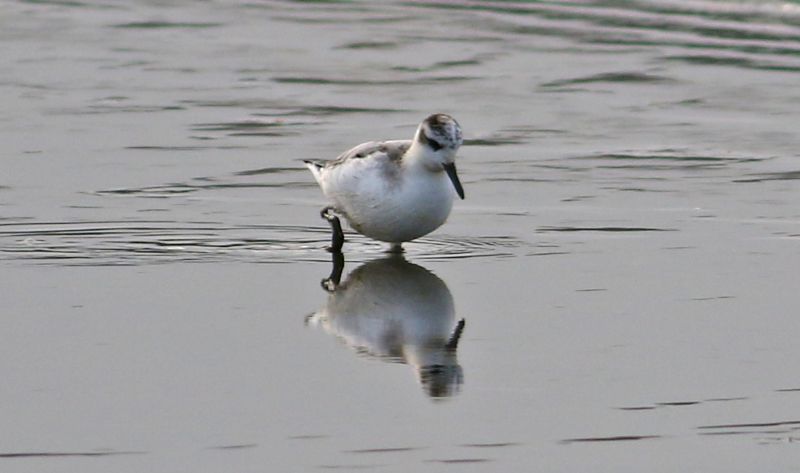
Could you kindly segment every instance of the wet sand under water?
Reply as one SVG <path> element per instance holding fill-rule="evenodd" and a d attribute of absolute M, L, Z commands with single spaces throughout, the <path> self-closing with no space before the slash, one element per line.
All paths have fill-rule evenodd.
<path fill-rule="evenodd" d="M 216 2 L 175 6 L 33 1 L 10 4 L 0 32 L 0 87 L 7 99 L 0 116 L 3 170 L 0 181 L 0 298 L 2 305 L 0 470 L 17 472 L 266 471 L 364 470 L 411 471 L 784 471 L 798 467 L 800 382 L 796 372 L 800 223 L 797 146 L 800 11 L 784 3 L 708 2 L 463 2 L 461 8 L 428 2 L 380 5 Z M 408 246 L 404 257 L 389 257 L 377 243 L 349 233 L 341 279 L 320 284 L 333 270 L 326 225 L 317 216 L 323 197 L 298 160 L 329 157 L 370 138 L 408 138 L 421 118 L 433 111 L 451 112 L 466 131 L 458 166 L 466 192 L 445 227 Z"/>

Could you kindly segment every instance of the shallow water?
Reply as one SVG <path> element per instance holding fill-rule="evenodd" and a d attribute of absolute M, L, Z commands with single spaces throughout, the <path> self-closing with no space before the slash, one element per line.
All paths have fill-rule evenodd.
<path fill-rule="evenodd" d="M 0 239 L 2 320 L 0 469 L 13 472 L 413 470 L 544 471 L 783 471 L 798 467 L 800 383 L 795 372 L 800 252 L 800 137 L 800 5 L 792 2 L 689 1 L 475 2 L 136 2 L 30 0 L 5 3 L 0 21 L 0 139 Z M 455 115 L 466 132 L 458 166 L 467 195 L 441 229 L 407 246 L 405 259 L 387 258 L 382 245 L 349 233 L 339 285 L 331 281 L 332 257 L 322 249 L 330 236 L 318 213 L 324 199 L 299 160 L 332 157 L 360 141 L 410 137 L 419 120 L 437 110 Z"/>

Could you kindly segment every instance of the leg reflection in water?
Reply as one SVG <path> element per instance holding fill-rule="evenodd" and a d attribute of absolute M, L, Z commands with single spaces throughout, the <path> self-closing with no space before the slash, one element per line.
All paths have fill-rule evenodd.
<path fill-rule="evenodd" d="M 306 318 L 307 325 L 319 327 L 340 339 L 359 354 L 389 362 L 401 362 L 413 367 L 417 378 L 426 393 L 433 398 L 449 397 L 457 393 L 463 382 L 463 371 L 457 360 L 457 347 L 465 326 L 465 320 L 456 320 L 452 295 L 444 282 L 425 268 L 409 262 L 399 253 L 363 264 L 354 270 L 341 282 L 344 260 L 340 252 L 332 252 L 333 269 L 330 276 L 322 281 L 322 287 L 329 294 L 326 305 Z"/>

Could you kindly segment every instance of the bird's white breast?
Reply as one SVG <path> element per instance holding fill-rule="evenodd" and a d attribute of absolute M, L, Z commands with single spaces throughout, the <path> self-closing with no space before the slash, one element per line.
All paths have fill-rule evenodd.
<path fill-rule="evenodd" d="M 321 183 L 324 192 L 344 214 L 352 227 L 364 235 L 377 240 L 389 242 L 400 242 L 409 241 L 431 232 L 443 224 L 451 211 L 454 192 L 452 185 L 443 171 L 433 172 L 421 166 L 407 167 L 386 157 L 354 159 L 328 170 Z"/>

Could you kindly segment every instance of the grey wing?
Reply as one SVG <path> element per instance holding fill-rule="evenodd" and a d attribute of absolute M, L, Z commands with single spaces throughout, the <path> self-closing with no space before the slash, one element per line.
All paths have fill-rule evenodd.
<path fill-rule="evenodd" d="M 413 142 L 410 140 L 394 140 L 392 141 L 385 141 L 381 142 L 375 141 L 363 143 L 343 153 L 334 160 L 329 162 L 328 166 L 334 166 L 352 159 L 361 159 L 369 157 L 373 158 L 377 158 L 382 155 L 393 161 L 400 161 Z"/>

